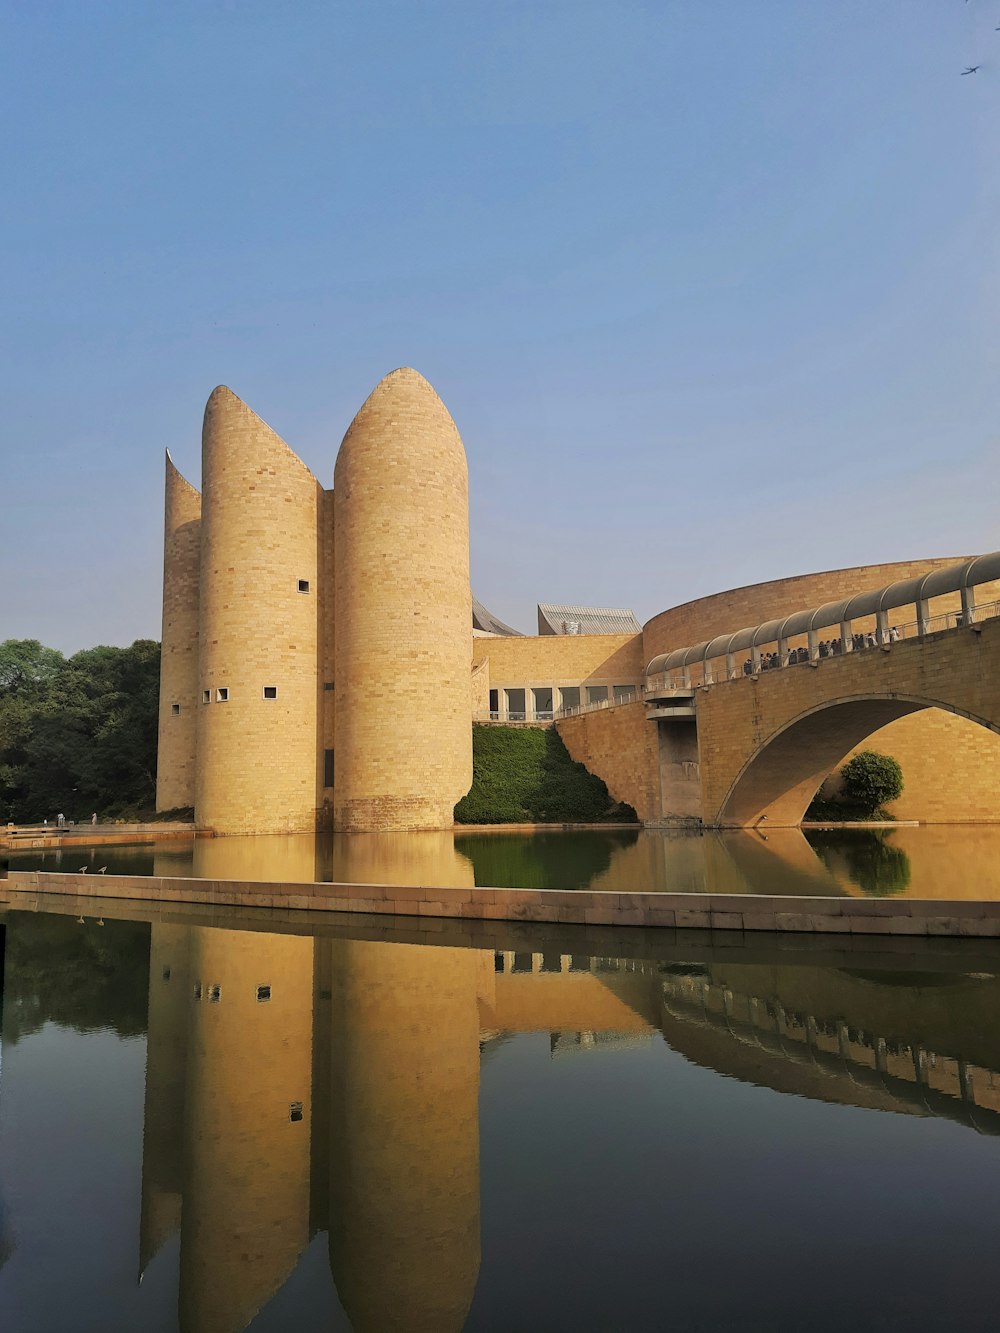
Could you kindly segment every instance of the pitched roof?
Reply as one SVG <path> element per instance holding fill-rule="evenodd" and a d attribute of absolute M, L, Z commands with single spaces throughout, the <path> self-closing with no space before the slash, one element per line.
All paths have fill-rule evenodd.
<path fill-rule="evenodd" d="M 597 608 L 574 605 L 538 604 L 538 634 L 554 634 L 558 635 L 575 634 L 633 634 L 641 632 L 641 627 L 630 609 L 618 608 Z"/>
<path fill-rule="evenodd" d="M 472 617 L 473 629 L 486 633 L 502 636 L 522 636 L 521 632 L 512 628 L 491 614 L 483 604 L 473 597 L 472 602 Z"/>

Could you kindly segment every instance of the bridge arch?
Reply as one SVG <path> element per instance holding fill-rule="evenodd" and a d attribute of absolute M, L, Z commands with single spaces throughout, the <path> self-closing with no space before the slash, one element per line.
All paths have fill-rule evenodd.
<path fill-rule="evenodd" d="M 852 751 L 879 730 L 904 716 L 934 708 L 967 719 L 1000 736 L 1000 719 L 977 715 L 946 699 L 897 694 L 866 693 L 824 700 L 788 719 L 755 746 L 732 781 L 713 822 L 722 827 L 747 827 L 766 820 L 772 826 L 797 826 L 823 781 Z"/>

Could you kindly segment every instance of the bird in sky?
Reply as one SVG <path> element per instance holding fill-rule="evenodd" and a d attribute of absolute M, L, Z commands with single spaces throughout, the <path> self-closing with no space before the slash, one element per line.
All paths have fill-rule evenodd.
<path fill-rule="evenodd" d="M 969 75 L 978 72 L 980 65 L 973 66 L 967 67 L 961 72 L 961 76 Z"/>

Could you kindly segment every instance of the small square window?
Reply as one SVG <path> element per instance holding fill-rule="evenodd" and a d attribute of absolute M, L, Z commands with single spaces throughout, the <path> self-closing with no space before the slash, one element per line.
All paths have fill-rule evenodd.
<path fill-rule="evenodd" d="M 162 968 L 162 977 L 163 981 L 169 981 L 171 978 L 171 969 L 168 965 Z"/>
<path fill-rule="evenodd" d="M 299 1122 L 303 1120 L 303 1103 L 299 1101 L 290 1103 L 289 1116 L 290 1121 L 294 1123 Z"/>
<path fill-rule="evenodd" d="M 219 1002 L 221 999 L 221 986 L 218 984 L 212 984 L 208 990 L 208 998 L 210 1002 Z"/>
<path fill-rule="evenodd" d="M 171 706 L 171 714 L 175 716 L 180 714 L 181 709 L 179 703 L 173 703 Z"/>
<path fill-rule="evenodd" d="M 202 987 L 200 982 L 195 982 L 193 989 L 194 1000 L 198 1001 L 202 999 Z"/>
<path fill-rule="evenodd" d="M 325 692 L 332 692 L 334 689 L 334 682 L 324 682 L 323 688 Z"/>
<path fill-rule="evenodd" d="M 310 584 L 308 580 L 304 579 L 299 579 L 297 583 L 297 588 L 300 593 L 308 593 L 310 589 Z"/>
<path fill-rule="evenodd" d="M 216 700 L 220 702 L 228 701 L 229 697 L 229 692 L 227 687 L 221 687 L 216 690 Z"/>
<path fill-rule="evenodd" d="M 271 989 L 270 985 L 261 985 L 256 988 L 256 1000 L 261 1003 L 270 1001 L 271 995 Z"/>
<path fill-rule="evenodd" d="M 203 703 L 208 704 L 211 700 L 211 692 L 208 688 L 203 691 Z"/>
<path fill-rule="evenodd" d="M 263 688 L 263 698 L 266 700 L 275 700 L 278 696 L 277 686 L 271 685 L 265 685 Z"/>

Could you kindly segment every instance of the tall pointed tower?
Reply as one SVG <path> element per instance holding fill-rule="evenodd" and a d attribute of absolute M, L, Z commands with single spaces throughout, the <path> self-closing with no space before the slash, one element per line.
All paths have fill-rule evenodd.
<path fill-rule="evenodd" d="M 197 825 L 222 833 L 261 833 L 314 831 L 317 815 L 319 594 L 318 585 L 318 528 L 323 488 L 288 446 L 228 388 L 218 387 L 207 401 L 203 432 L 203 516 L 201 530 L 200 631 L 196 806 Z"/>
<path fill-rule="evenodd" d="M 452 826 L 454 805 L 469 788 L 472 778 L 468 477 L 464 447 L 454 422 L 430 384 L 413 369 L 394 370 L 377 385 L 346 432 L 336 463 L 334 491 L 335 641 L 335 747 L 334 828 L 349 831 L 444 828 Z"/>
<path fill-rule="evenodd" d="M 198 615 L 201 521 L 201 495 L 178 471 L 167 451 L 166 458 L 163 593 L 156 806 L 159 811 L 194 805 L 196 778 L 196 734 L 198 683 Z"/>

